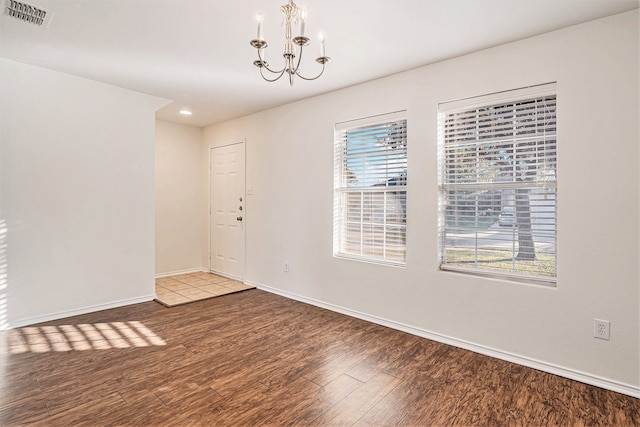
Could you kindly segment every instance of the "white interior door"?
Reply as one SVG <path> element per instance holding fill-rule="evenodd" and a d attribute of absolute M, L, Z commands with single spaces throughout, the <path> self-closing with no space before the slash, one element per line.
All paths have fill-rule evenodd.
<path fill-rule="evenodd" d="M 244 263 L 245 239 L 244 235 L 245 197 L 245 147 L 244 142 L 210 149 L 210 271 L 219 274 L 238 279 L 243 279 Z"/>

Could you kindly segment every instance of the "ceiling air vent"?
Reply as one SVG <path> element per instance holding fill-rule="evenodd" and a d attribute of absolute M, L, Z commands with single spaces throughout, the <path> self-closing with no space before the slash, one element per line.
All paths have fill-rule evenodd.
<path fill-rule="evenodd" d="M 19 20 L 39 26 L 47 26 L 52 13 L 42 9 L 26 3 L 13 0 L 6 0 L 5 9 L 5 15 Z"/>

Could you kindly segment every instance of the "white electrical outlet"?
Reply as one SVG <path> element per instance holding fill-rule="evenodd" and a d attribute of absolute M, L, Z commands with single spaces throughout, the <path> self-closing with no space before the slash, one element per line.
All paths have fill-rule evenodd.
<path fill-rule="evenodd" d="M 290 263 L 286 262 L 284 264 L 284 272 L 289 272 L 289 264 Z"/>
<path fill-rule="evenodd" d="M 605 320 L 594 319 L 594 338 L 606 340 L 610 340 L 610 322 Z"/>

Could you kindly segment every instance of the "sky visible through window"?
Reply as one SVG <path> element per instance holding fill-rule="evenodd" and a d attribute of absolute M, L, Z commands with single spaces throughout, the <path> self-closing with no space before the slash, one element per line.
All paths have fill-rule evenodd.
<path fill-rule="evenodd" d="M 399 185 L 393 179 L 406 175 L 406 134 L 404 124 L 400 122 L 392 122 L 373 126 L 369 126 L 346 131 L 346 140 L 347 186 L 363 188 L 367 187 L 391 185 Z"/>

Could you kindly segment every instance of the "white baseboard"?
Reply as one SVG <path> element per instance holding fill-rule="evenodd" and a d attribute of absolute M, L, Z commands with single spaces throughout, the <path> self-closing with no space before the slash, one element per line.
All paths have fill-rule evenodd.
<path fill-rule="evenodd" d="M 180 270 L 168 272 L 158 273 L 155 274 L 155 278 L 165 277 L 170 276 L 182 274 L 187 274 L 199 272 L 208 272 L 207 270 L 201 267 L 197 267 L 199 268 L 195 268 Z"/>
<path fill-rule="evenodd" d="M 214 270 L 210 270 L 210 271 L 205 270 L 203 271 L 209 272 L 216 275 L 228 278 L 234 280 L 241 281 L 242 283 L 243 279 L 240 277 L 236 276 L 225 273 L 219 272 Z"/>
<path fill-rule="evenodd" d="M 84 307 L 75 309 L 52 313 L 46 315 L 29 318 L 20 319 L 9 323 L 7 329 L 19 328 L 44 322 L 61 319 L 108 309 L 116 308 L 133 304 L 151 301 L 155 299 L 156 295 L 149 295 L 145 296 L 121 300 L 108 303 Z"/>
<path fill-rule="evenodd" d="M 616 381 L 545 362 L 491 348 L 455 338 L 435 333 L 408 325 L 364 313 L 281 290 L 249 281 L 244 282 L 262 290 L 295 300 L 384 326 L 435 341 L 472 351 L 481 354 L 510 362 L 570 379 L 634 397 L 640 399 L 640 386 L 636 386 L 622 383 Z"/>

